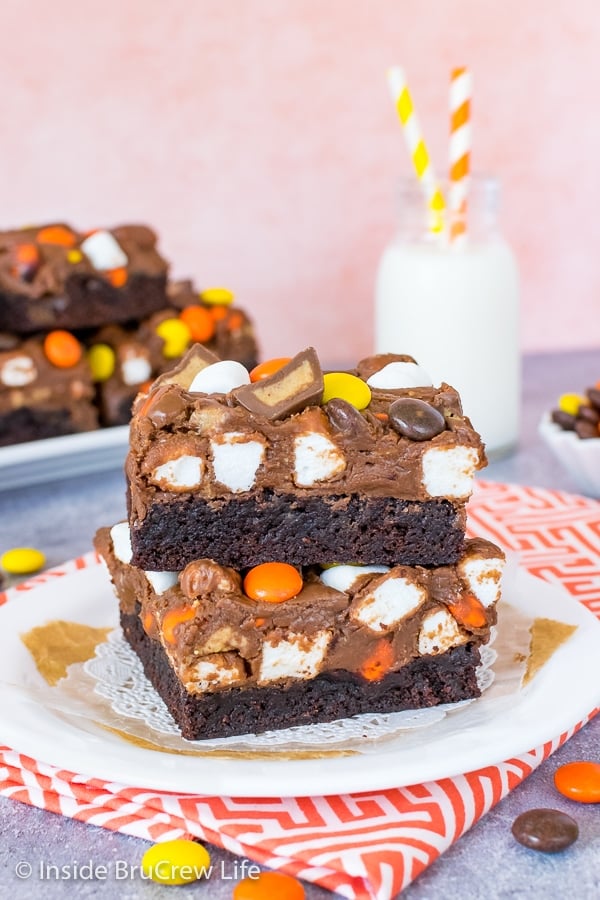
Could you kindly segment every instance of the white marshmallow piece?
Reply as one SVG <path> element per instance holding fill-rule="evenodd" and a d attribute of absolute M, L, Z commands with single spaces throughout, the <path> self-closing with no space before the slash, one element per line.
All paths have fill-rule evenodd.
<path fill-rule="evenodd" d="M 202 659 L 193 667 L 193 681 L 186 683 L 186 687 L 195 692 L 207 692 L 218 686 L 228 686 L 244 680 L 243 666 L 241 662 L 236 665 L 227 666 L 222 656 L 216 661 L 208 659 Z"/>
<path fill-rule="evenodd" d="M 246 435 L 240 432 L 230 432 L 222 435 L 210 442 L 213 459 L 213 469 L 216 480 L 234 493 L 238 493 L 250 490 L 254 484 L 257 471 L 265 456 L 265 448 L 262 442 L 247 439 Z"/>
<path fill-rule="evenodd" d="M 80 250 L 85 254 L 95 268 L 102 271 L 125 267 L 128 262 L 128 258 L 114 237 L 110 232 L 103 230 L 98 230 L 83 241 L 80 246 Z"/>
<path fill-rule="evenodd" d="M 415 363 L 399 361 L 389 363 L 369 377 L 367 384 L 372 388 L 384 390 L 402 389 L 433 386 L 432 379 L 424 369 Z"/>
<path fill-rule="evenodd" d="M 437 448 L 433 447 L 424 453 L 422 461 L 422 483 L 429 495 L 433 497 L 467 498 L 472 492 L 474 475 L 479 461 L 478 451 L 472 447 L 465 447 Z"/>
<path fill-rule="evenodd" d="M 160 595 L 176 584 L 177 584 L 179 576 L 179 572 L 163 571 L 145 571 L 145 575 L 155 594 Z"/>
<path fill-rule="evenodd" d="M 152 372 L 150 363 L 145 357 L 139 356 L 128 358 L 121 363 L 121 373 L 124 383 L 129 386 L 141 384 L 151 378 Z"/>
<path fill-rule="evenodd" d="M 183 489 L 194 488 L 200 485 L 204 471 L 204 464 L 202 459 L 196 456 L 184 455 L 170 460 L 154 469 L 150 479 L 165 489 Z"/>
<path fill-rule="evenodd" d="M 357 580 L 362 576 L 373 573 L 385 573 L 389 571 L 389 567 L 381 565 L 364 566 L 354 565 L 335 565 L 321 572 L 320 576 L 320 581 L 325 585 L 341 592 L 346 592 L 350 591 Z"/>
<path fill-rule="evenodd" d="M 499 600 L 500 594 L 500 582 L 505 563 L 503 558 L 468 558 L 460 564 L 460 571 L 467 582 L 471 591 L 485 607 L 489 607 Z"/>
<path fill-rule="evenodd" d="M 0 368 L 0 380 L 6 387 L 22 387 L 27 385 L 34 381 L 38 374 L 37 369 L 32 359 L 25 355 L 19 355 L 8 359 Z"/>
<path fill-rule="evenodd" d="M 431 612 L 424 619 L 419 633 L 418 644 L 418 650 L 421 655 L 436 655 L 444 652 L 467 641 L 467 636 L 462 634 L 456 621 L 448 610 L 440 608 Z"/>
<path fill-rule="evenodd" d="M 127 522 L 122 522 L 113 526 L 110 531 L 113 549 L 114 554 L 119 561 L 125 564 L 130 564 L 133 554 L 131 542 L 131 538 L 129 526 Z"/>
<path fill-rule="evenodd" d="M 248 372 L 242 364 L 236 361 L 228 360 L 223 360 L 207 366 L 196 374 L 187 390 L 191 393 L 217 393 L 226 394 L 238 387 L 251 382 Z"/>
<path fill-rule="evenodd" d="M 351 613 L 353 619 L 368 627 L 371 631 L 381 634 L 392 629 L 402 620 L 416 611 L 427 600 L 427 592 L 423 587 L 402 577 L 390 577 L 379 582 L 376 587 L 363 598 Z"/>
<path fill-rule="evenodd" d="M 312 432 L 295 438 L 295 460 L 294 481 L 299 486 L 310 486 L 318 482 L 330 479 L 345 469 L 346 462 L 336 445 L 323 434 L 316 432 Z"/>
<path fill-rule="evenodd" d="M 290 640 L 272 643 L 267 639 L 264 643 L 258 680 L 259 684 L 286 678 L 299 679 L 311 679 L 317 675 L 326 653 L 332 635 L 324 629 L 310 643 L 305 635 L 290 635 Z"/>

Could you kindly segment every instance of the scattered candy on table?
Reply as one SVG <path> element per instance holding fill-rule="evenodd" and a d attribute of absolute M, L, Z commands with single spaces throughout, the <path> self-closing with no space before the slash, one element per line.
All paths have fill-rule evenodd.
<path fill-rule="evenodd" d="M 303 582 L 302 577 L 296 568 L 290 564 L 279 562 L 267 562 L 254 567 L 246 574 L 243 585 L 245 594 L 253 600 L 275 603 L 283 602 L 296 596 L 302 590 Z"/>
<path fill-rule="evenodd" d="M 579 833 L 578 825 L 570 816 L 558 810 L 542 808 L 528 810 L 517 817 L 513 823 L 511 830 L 513 835 L 518 842 L 527 848 L 548 853 L 555 853 L 563 850 L 570 846 L 577 840 Z"/>
<path fill-rule="evenodd" d="M 551 416 L 552 421 L 562 429 L 575 432 L 580 439 L 596 438 L 600 437 L 600 389 L 597 385 L 587 389 L 584 395 L 573 393 L 562 394 L 558 399 L 557 408 L 552 411 Z"/>
<path fill-rule="evenodd" d="M 0 565 L 8 574 L 15 575 L 21 575 L 32 574 L 42 569 L 46 561 L 45 555 L 41 551 L 31 547 L 20 547 L 10 549 L 4 552 L 0 558 Z"/>
<path fill-rule="evenodd" d="M 299 881 L 291 876 L 281 873 L 268 871 L 260 873 L 257 877 L 249 877 L 242 880 L 234 887 L 232 896 L 233 900 L 304 900 L 305 892 Z"/>
<path fill-rule="evenodd" d="M 158 883 L 165 885 L 180 885 L 193 882 L 203 877 L 210 877 L 210 856 L 205 847 L 195 841 L 184 839 L 177 839 L 155 844 L 144 853 L 141 863 L 142 872 L 147 877 Z"/>
<path fill-rule="evenodd" d="M 600 763 L 589 761 L 575 761 L 558 767 L 554 776 L 555 787 L 563 796 L 580 803 L 600 803 Z"/>

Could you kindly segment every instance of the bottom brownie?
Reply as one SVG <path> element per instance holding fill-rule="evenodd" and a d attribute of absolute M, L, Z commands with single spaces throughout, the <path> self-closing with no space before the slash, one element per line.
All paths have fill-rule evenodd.
<path fill-rule="evenodd" d="M 139 618 L 140 604 L 135 613 L 120 613 L 121 623 L 125 637 L 142 662 L 145 673 L 165 703 L 179 727 L 184 738 L 191 740 L 219 738 L 331 721 L 364 713 L 387 713 L 410 709 L 424 708 L 473 698 L 480 695 L 476 674 L 480 659 L 479 647 L 471 642 L 453 648 L 442 654 L 419 658 L 404 667 L 376 682 L 365 681 L 345 671 L 329 672 L 308 680 L 293 682 L 288 686 L 272 686 L 241 689 L 237 688 L 200 695 L 188 694 L 174 673 L 161 644 L 148 637 Z"/>
<path fill-rule="evenodd" d="M 93 408 L 88 404 L 83 402 L 70 407 L 50 409 L 46 408 L 23 407 L 0 415 L 0 446 L 4 446 L 96 429 L 97 421 Z"/>

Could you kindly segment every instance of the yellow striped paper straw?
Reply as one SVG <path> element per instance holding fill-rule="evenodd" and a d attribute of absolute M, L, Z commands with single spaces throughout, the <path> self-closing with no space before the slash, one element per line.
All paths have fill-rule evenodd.
<path fill-rule="evenodd" d="M 450 215 L 450 239 L 455 240 L 465 233 L 467 228 L 467 201 L 471 163 L 471 116 L 472 76 L 468 68 L 462 67 L 453 70 L 451 74 L 449 103 L 450 107 L 449 177 L 448 203 Z"/>
<path fill-rule="evenodd" d="M 429 153 L 423 137 L 415 111 L 411 95 L 408 88 L 404 72 L 400 67 L 395 66 L 388 69 L 388 82 L 390 90 L 402 128 L 413 166 L 417 176 L 423 188 L 430 215 L 430 230 L 435 233 L 441 233 L 444 228 L 445 201 L 434 172 Z"/>

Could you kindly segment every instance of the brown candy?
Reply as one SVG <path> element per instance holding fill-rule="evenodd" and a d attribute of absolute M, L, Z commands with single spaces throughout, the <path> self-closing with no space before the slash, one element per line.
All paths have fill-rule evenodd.
<path fill-rule="evenodd" d="M 540 808 L 526 811 L 517 817 L 513 823 L 511 830 L 513 835 L 518 842 L 527 848 L 548 853 L 554 853 L 562 851 L 571 845 L 577 840 L 579 833 L 578 825 L 570 816 L 556 809 Z"/>
<path fill-rule="evenodd" d="M 241 577 L 236 571 L 228 567 L 223 567 L 209 559 L 201 559 L 189 563 L 182 572 L 180 578 L 180 585 L 183 592 L 190 600 L 217 591 L 228 593 L 240 592 L 241 588 Z"/>
<path fill-rule="evenodd" d="M 415 441 L 422 441 L 429 440 L 444 431 L 446 427 L 445 419 L 441 412 L 430 404 L 417 398 L 406 397 L 394 401 L 389 408 L 389 421 L 393 428 L 401 435 Z"/>
<path fill-rule="evenodd" d="M 217 356 L 205 348 L 202 344 L 197 343 L 192 345 L 186 353 L 176 365 L 167 372 L 159 376 L 154 383 L 153 388 L 169 384 L 175 384 L 186 390 L 188 389 L 197 374 L 209 366 L 219 361 Z"/>
<path fill-rule="evenodd" d="M 360 450 L 367 450 L 372 448 L 374 444 L 374 437 L 370 428 L 361 412 L 355 406 L 340 398 L 333 398 L 323 407 L 333 427 L 351 440 L 354 446 Z"/>
<path fill-rule="evenodd" d="M 557 409 L 552 411 L 551 416 L 552 421 L 564 430 L 574 430 L 576 421 L 576 416 L 559 409 Z"/>
<path fill-rule="evenodd" d="M 598 438 L 599 436 L 598 425 L 583 418 L 578 418 L 575 423 L 574 429 L 579 438 L 583 439 Z"/>
<path fill-rule="evenodd" d="M 308 348 L 298 354 L 285 365 L 271 375 L 251 384 L 241 386 L 233 391 L 234 398 L 250 412 L 261 415 L 270 420 L 280 419 L 299 411 L 311 405 L 320 404 L 323 393 L 323 376 L 318 358 L 313 348 Z"/>
<path fill-rule="evenodd" d="M 595 409 L 600 410 L 600 389 L 596 388 L 589 388 L 586 393 L 589 400 L 591 404 Z"/>

